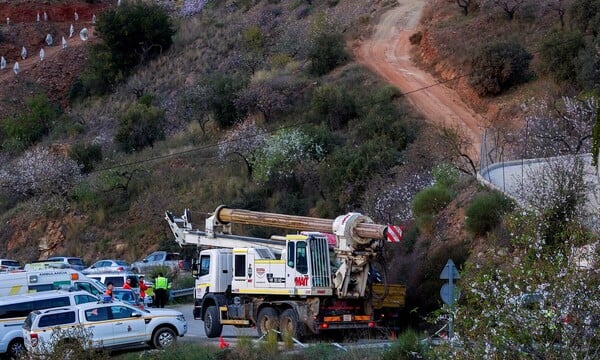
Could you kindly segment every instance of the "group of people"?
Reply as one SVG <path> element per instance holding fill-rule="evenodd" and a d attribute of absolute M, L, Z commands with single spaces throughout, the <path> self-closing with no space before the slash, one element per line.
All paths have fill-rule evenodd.
<path fill-rule="evenodd" d="M 167 291 L 169 287 L 168 279 L 164 277 L 163 273 L 159 273 L 154 283 L 154 306 L 163 309 L 168 300 L 168 295 Z M 138 277 L 139 294 L 141 299 L 144 300 L 146 295 L 146 292 L 150 287 L 145 283 L 143 274 Z M 113 291 L 114 285 L 112 282 L 107 282 L 107 289 L 104 294 L 106 298 L 114 299 L 114 295 Z M 125 289 L 132 289 L 131 282 L 131 278 L 127 278 L 125 283 L 122 288 Z"/>

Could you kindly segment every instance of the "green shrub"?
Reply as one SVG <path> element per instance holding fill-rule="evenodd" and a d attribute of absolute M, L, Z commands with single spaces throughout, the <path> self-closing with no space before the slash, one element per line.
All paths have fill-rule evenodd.
<path fill-rule="evenodd" d="M 316 89 L 312 95 L 309 115 L 312 121 L 322 123 L 326 123 L 331 130 L 336 130 L 344 128 L 347 124 L 349 120 L 357 116 L 356 107 L 354 100 L 343 87 L 333 84 L 323 85 Z"/>
<path fill-rule="evenodd" d="M 104 41 L 91 47 L 88 68 L 81 76 L 81 80 L 83 87 L 78 84 L 72 91 L 72 98 L 90 95 L 100 95 L 110 91 L 112 87 L 126 79 L 134 67 L 155 58 L 168 50 L 172 43 L 172 36 L 175 32 L 173 25 L 168 14 L 160 5 L 139 1 L 125 1 L 121 6 L 108 9 L 99 16 L 95 29 L 96 34 Z"/>
<path fill-rule="evenodd" d="M 304 351 L 305 356 L 303 357 L 306 359 L 332 360 L 347 358 L 348 354 L 335 347 L 330 344 L 326 343 L 318 343 L 308 347 Z"/>
<path fill-rule="evenodd" d="M 446 187 L 438 185 L 434 185 L 423 190 L 415 195 L 412 203 L 412 207 L 415 217 L 419 217 L 425 215 L 435 215 L 449 203 L 454 197 L 453 191 Z"/>
<path fill-rule="evenodd" d="M 597 92 L 600 88 L 600 57 L 599 57 L 596 49 L 597 45 L 589 46 L 592 44 L 588 43 L 584 49 L 579 54 L 575 61 L 577 65 L 577 82 L 581 89 L 585 92 L 593 91 Z"/>
<path fill-rule="evenodd" d="M 403 229 L 403 233 L 402 237 L 401 246 L 404 252 L 408 254 L 412 252 L 413 250 L 419 235 L 419 226 L 414 226 L 407 229 Z"/>
<path fill-rule="evenodd" d="M 40 140 L 43 136 L 47 134 L 59 115 L 58 108 L 51 104 L 45 93 L 28 98 L 26 102 L 28 110 L 12 118 L 5 119 L 2 125 L 2 129 L 5 141 L 4 147 L 11 146 L 18 147 L 19 143 L 23 149 Z"/>
<path fill-rule="evenodd" d="M 497 95 L 508 89 L 512 86 L 526 81 L 530 78 L 529 64 L 533 57 L 519 43 L 502 42 L 498 42 L 484 45 L 473 58 L 472 63 L 472 72 L 469 79 L 470 83 L 481 96 L 489 96 Z"/>
<path fill-rule="evenodd" d="M 336 67 L 345 63 L 347 59 L 347 55 L 345 49 L 345 44 L 344 39 L 341 33 L 333 31 L 322 31 L 317 33 L 314 37 L 308 52 L 308 60 L 310 61 L 309 72 L 315 75 L 321 76 L 326 74 Z"/>
<path fill-rule="evenodd" d="M 123 152 L 131 152 L 138 151 L 148 146 L 152 146 L 157 141 L 164 139 L 164 134 L 165 116 L 164 111 L 154 106 L 148 106 L 140 103 L 136 103 L 124 114 L 119 119 L 119 126 L 115 135 L 115 141 Z"/>
<path fill-rule="evenodd" d="M 355 208 L 360 202 L 359 198 L 370 178 L 384 169 L 388 169 L 394 166 L 399 158 L 399 152 L 386 137 L 374 138 L 356 147 L 349 146 L 336 148 L 326 161 L 319 163 L 319 171 L 320 183 L 326 191 L 331 200 L 337 203 L 335 207 L 342 209 L 349 207 Z"/>
<path fill-rule="evenodd" d="M 444 187 L 449 189 L 453 189 L 458 182 L 459 178 L 459 173 L 457 169 L 452 165 L 447 163 L 442 164 L 438 165 L 432 170 L 433 177 L 436 185 Z"/>
<path fill-rule="evenodd" d="M 69 152 L 69 156 L 79 164 L 83 173 L 87 173 L 91 172 L 94 168 L 94 164 L 102 160 L 102 150 L 100 145 L 96 144 L 92 144 L 88 145 L 79 143 L 72 146 Z"/>
<path fill-rule="evenodd" d="M 385 360 L 392 360 L 415 359 L 423 358 L 425 349 L 417 332 L 411 328 L 401 333 L 391 347 L 383 352 L 382 359 Z"/>
<path fill-rule="evenodd" d="M 221 128 L 228 128 L 244 116 L 243 111 L 235 106 L 235 101 L 238 92 L 246 86 L 247 80 L 239 76 L 218 74 L 211 77 L 210 81 L 207 82 L 209 88 L 208 93 L 208 102 L 207 106 L 213 114 L 215 120 Z"/>
<path fill-rule="evenodd" d="M 540 67 L 543 73 L 548 74 L 556 81 L 575 81 L 577 74 L 577 58 L 581 50 L 585 47 L 585 43 L 583 35 L 579 32 L 559 31 L 555 31 L 544 37 L 540 46 Z"/>
<path fill-rule="evenodd" d="M 574 0 L 568 9 L 568 13 L 572 26 L 577 29 L 582 33 L 592 33 L 596 37 L 600 32 L 600 0 Z"/>
<path fill-rule="evenodd" d="M 478 194 L 469 205 L 466 211 L 465 228 L 471 233 L 475 235 L 483 235 L 496 227 L 500 222 L 504 214 L 512 210 L 514 206 L 513 202 L 509 198 L 498 192 L 486 192 L 488 193 Z"/>

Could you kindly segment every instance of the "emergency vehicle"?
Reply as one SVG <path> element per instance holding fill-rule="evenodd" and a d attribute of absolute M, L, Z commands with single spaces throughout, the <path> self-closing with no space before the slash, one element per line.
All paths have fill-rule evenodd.
<path fill-rule="evenodd" d="M 16 295 L 21 295 L 30 293 L 70 288 L 75 288 L 79 290 L 84 290 L 94 295 L 103 294 L 106 288 L 103 284 L 96 280 L 88 278 L 77 271 L 70 269 L 44 269 L 46 270 L 24 271 L 17 271 L 5 273 L 0 273 L 0 297 Z"/>

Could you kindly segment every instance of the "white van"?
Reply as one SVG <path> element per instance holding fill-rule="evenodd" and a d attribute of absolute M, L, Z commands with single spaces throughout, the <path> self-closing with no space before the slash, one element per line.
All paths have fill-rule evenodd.
<path fill-rule="evenodd" d="M 31 311 L 38 310 L 47 309 L 55 307 L 70 306 L 91 302 L 98 302 L 98 298 L 90 294 L 86 291 L 71 291 L 58 290 L 56 291 L 48 291 L 24 295 L 9 296 L 0 298 L 0 354 L 6 353 L 11 358 L 18 358 L 19 354 L 24 350 L 23 339 L 22 326 L 26 318 Z"/>
<path fill-rule="evenodd" d="M 107 289 L 104 285 L 97 281 L 86 277 L 82 274 L 72 269 L 45 269 L 47 270 L 29 271 L 21 271 L 6 273 L 0 273 L 0 298 L 6 296 L 27 294 L 28 293 L 54 290 L 73 287 L 79 290 L 85 290 L 94 295 L 102 294 Z"/>
<path fill-rule="evenodd" d="M 127 279 L 132 279 L 130 286 L 136 289 L 139 285 L 138 275 L 130 272 L 109 272 L 107 273 L 99 273 L 89 274 L 85 276 L 89 278 L 97 280 L 105 285 L 112 283 L 116 287 L 121 287 L 125 284 Z"/>

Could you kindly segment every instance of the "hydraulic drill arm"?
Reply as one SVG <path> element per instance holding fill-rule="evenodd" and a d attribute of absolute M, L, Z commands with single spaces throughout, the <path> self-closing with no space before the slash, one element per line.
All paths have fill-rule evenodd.
<path fill-rule="evenodd" d="M 383 240 L 387 238 L 390 242 L 400 241 L 401 233 L 400 227 L 375 224 L 370 218 L 358 213 L 350 213 L 337 217 L 335 220 L 298 216 L 226 208 L 225 206 L 219 206 L 214 214 L 215 223 L 226 225 L 232 223 L 245 224 L 315 232 L 332 233 L 338 237 L 338 247 L 343 248 L 359 248 L 369 244 L 373 240 Z"/>

